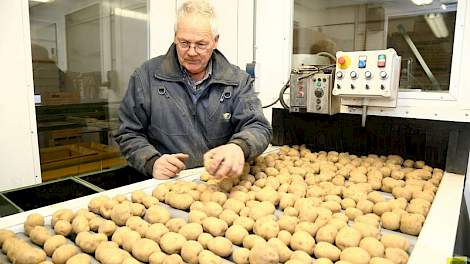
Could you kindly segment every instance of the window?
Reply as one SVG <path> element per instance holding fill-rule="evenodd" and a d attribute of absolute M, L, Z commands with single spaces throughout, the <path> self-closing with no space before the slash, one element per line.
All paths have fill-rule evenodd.
<path fill-rule="evenodd" d="M 36 110 L 42 177 L 44 181 L 126 165 L 126 161 L 120 154 L 119 149 L 112 136 L 113 132 L 117 127 L 117 109 L 126 90 L 129 78 L 133 71 L 148 59 L 148 31 L 147 0 L 108 1 L 68 0 L 29 1 L 34 88 L 36 99 Z"/>
<path fill-rule="evenodd" d="M 328 52 L 333 54 L 338 51 L 368 50 L 394 48 L 401 57 L 402 61 L 400 87 L 401 92 L 411 91 L 416 92 L 426 91 L 439 92 L 449 92 L 451 68 L 457 5 L 457 0 L 430 0 L 420 1 L 416 0 L 376 1 L 304 0 L 294 0 L 293 65 L 296 65 L 296 60 L 303 59 L 301 55 L 295 56 L 295 54 L 315 54 L 319 52 Z"/>

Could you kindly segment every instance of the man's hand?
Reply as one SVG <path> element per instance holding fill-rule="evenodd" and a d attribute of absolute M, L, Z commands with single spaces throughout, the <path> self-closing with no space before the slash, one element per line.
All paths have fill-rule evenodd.
<path fill-rule="evenodd" d="M 157 179 L 161 179 L 162 180 L 171 178 L 176 176 L 180 171 L 185 169 L 186 167 L 184 163 L 189 157 L 187 154 L 179 153 L 175 154 L 165 154 L 156 160 L 153 166 L 153 177 Z"/>
<path fill-rule="evenodd" d="M 214 148 L 207 152 L 204 156 L 204 164 L 207 164 L 206 169 L 210 174 L 214 176 L 219 178 L 224 177 L 233 177 L 242 175 L 245 160 L 243 151 L 238 145 L 231 143 Z"/>

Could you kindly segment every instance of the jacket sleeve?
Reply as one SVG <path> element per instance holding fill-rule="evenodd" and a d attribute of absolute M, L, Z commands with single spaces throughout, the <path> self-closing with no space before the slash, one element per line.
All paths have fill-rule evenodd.
<path fill-rule="evenodd" d="M 254 91 L 251 78 L 246 78 L 239 87 L 240 91 L 234 100 L 234 106 L 232 114 L 232 120 L 236 125 L 235 133 L 228 142 L 239 145 L 242 149 L 245 155 L 246 161 L 251 160 L 263 153 L 271 141 L 272 137 L 272 128 L 268 121 L 265 117 L 262 110 L 261 102 Z"/>
<path fill-rule="evenodd" d="M 150 92 L 149 83 L 147 79 L 142 77 L 141 71 L 139 68 L 130 78 L 128 89 L 121 103 L 118 111 L 119 127 L 115 135 L 115 139 L 119 146 L 122 153 L 128 161 L 129 165 L 144 174 L 151 176 L 151 172 L 147 163 L 152 160 L 154 160 L 161 155 L 154 146 L 150 144 L 147 135 L 147 131 L 149 123 L 150 99 L 150 95 L 145 94 Z"/>

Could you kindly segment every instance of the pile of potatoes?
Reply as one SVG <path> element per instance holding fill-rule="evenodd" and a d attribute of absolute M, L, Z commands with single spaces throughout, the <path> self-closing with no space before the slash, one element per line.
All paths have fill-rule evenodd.
<path fill-rule="evenodd" d="M 207 183 L 171 181 L 158 185 L 151 194 L 140 191 L 133 192 L 130 198 L 120 194 L 114 197 L 98 196 L 89 201 L 88 208 L 75 211 L 62 209 L 53 214 L 51 221 L 52 232 L 45 227 L 44 218 L 36 214 L 30 215 L 24 225 L 25 232 L 35 244 L 44 250 L 33 247 L 18 238 L 10 231 L 0 230 L 0 245 L 9 258 L 17 263 L 47 263 L 46 256 L 51 257 L 54 263 L 91 263 L 91 254 L 102 263 L 114 264 L 145 263 L 222 263 L 223 257 L 237 263 L 312 263 L 312 257 L 316 259 L 314 263 L 370 263 L 375 264 L 404 263 L 408 261 L 410 246 L 406 238 L 396 233 L 384 235 L 381 229 L 393 230 L 412 235 L 418 235 L 428 213 L 443 174 L 443 170 L 430 168 L 421 161 L 404 160 L 397 155 L 381 156 L 371 154 L 363 157 L 333 151 L 313 153 L 304 146 L 282 146 L 278 152 L 258 157 L 251 167 L 246 165 L 241 177 L 217 179 L 206 173 L 200 177 Z M 14 248 L 20 248 L 34 256 L 34 262 L 20 262 Z M 167 205 L 187 212 L 187 219 L 172 217 Z M 379 191 L 391 193 L 393 199 L 387 199 Z M 275 209 L 280 209 L 283 213 L 279 216 Z"/>

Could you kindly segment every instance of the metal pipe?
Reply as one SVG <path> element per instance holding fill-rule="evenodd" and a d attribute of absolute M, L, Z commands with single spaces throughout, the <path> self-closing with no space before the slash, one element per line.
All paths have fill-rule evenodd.
<path fill-rule="evenodd" d="M 413 54 L 414 55 L 425 72 L 428 78 L 431 82 L 434 89 L 436 90 L 440 90 L 440 85 L 438 81 L 433 74 L 423 58 L 419 51 L 410 37 L 406 32 L 406 31 L 402 24 L 399 24 L 397 27 L 401 34 L 404 39 L 410 48 Z"/>

